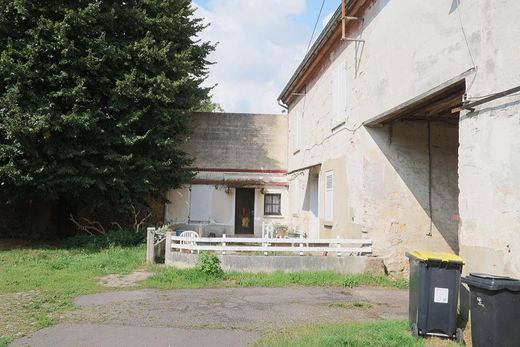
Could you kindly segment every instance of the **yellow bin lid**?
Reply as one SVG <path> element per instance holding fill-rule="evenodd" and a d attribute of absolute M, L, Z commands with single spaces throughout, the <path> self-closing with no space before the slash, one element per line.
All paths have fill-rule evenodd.
<path fill-rule="evenodd" d="M 420 250 L 416 250 L 410 253 L 407 253 L 407 255 L 423 261 L 433 261 L 448 262 L 464 264 L 464 262 L 462 258 L 454 254 L 449 253 L 445 252 L 432 252 Z"/>

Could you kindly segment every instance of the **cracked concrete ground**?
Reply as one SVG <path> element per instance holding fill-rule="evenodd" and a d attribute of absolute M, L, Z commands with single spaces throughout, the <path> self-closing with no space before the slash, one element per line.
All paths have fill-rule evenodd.
<path fill-rule="evenodd" d="M 40 330 L 29 336 L 13 341 L 12 346 L 200 346 L 243 346 L 255 340 L 264 332 L 294 325 L 326 322 L 363 321 L 385 319 L 407 319 L 408 291 L 384 288 L 357 288 L 353 289 L 335 288 L 299 287 L 295 288 L 243 288 L 168 290 L 155 290 L 151 289 L 93 294 L 79 297 L 74 302 L 78 309 L 67 314 L 58 325 Z M 364 303 L 359 305 L 350 305 L 346 303 Z"/>

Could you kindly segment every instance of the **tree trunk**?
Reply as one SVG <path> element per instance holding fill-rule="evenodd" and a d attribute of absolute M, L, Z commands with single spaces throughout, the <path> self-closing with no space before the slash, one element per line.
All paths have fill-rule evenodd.
<path fill-rule="evenodd" d="M 59 238 L 63 238 L 71 236 L 77 233 L 77 229 L 75 225 L 70 221 L 70 215 L 77 215 L 77 203 L 71 199 L 64 196 L 60 196 L 54 205 L 54 226 L 56 233 Z"/>

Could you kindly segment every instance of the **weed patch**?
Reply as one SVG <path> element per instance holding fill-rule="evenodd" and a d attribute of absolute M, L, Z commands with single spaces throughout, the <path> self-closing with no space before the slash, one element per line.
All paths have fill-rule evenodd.
<path fill-rule="evenodd" d="M 424 346 L 423 339 L 410 336 L 408 329 L 408 323 L 405 321 L 382 321 L 382 322 L 347 324 L 324 324 L 308 327 L 300 327 L 290 330 L 277 332 L 260 339 L 252 345 L 258 347 L 273 347 L 282 346 L 287 347 L 296 346 L 300 347 L 323 346 L 331 347 L 335 346 L 364 347 L 378 347 L 382 346 L 391 347 L 399 347 L 406 346 L 415 347 Z"/>
<path fill-rule="evenodd" d="M 299 272 L 287 273 L 283 272 L 263 273 L 225 273 L 221 276 L 214 276 L 196 269 L 180 269 L 169 267 L 154 265 L 151 269 L 155 274 L 141 284 L 146 287 L 166 289 L 186 288 L 223 287 L 276 287 L 299 286 L 341 286 L 346 287 L 371 286 L 401 288 L 406 288 L 408 284 L 406 280 L 394 280 L 384 276 L 368 274 L 350 275 L 345 275 L 333 272 L 326 271 L 314 272 Z"/>
<path fill-rule="evenodd" d="M 334 302 L 328 304 L 328 307 L 335 308 L 333 307 L 340 308 L 351 309 L 355 308 L 366 309 L 372 308 L 374 306 L 370 303 L 364 302 Z"/>

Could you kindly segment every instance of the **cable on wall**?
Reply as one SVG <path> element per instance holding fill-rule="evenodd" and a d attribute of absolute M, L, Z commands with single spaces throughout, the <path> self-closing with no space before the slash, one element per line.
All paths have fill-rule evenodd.
<path fill-rule="evenodd" d="M 432 164 L 431 141 L 431 123 L 429 119 L 427 122 L 427 127 L 428 135 L 427 133 L 428 151 L 428 192 L 429 214 L 430 219 L 429 228 L 429 232 L 425 235 L 432 236 L 433 224 L 433 217 L 432 194 Z"/>
<path fill-rule="evenodd" d="M 478 68 L 476 65 L 467 37 L 465 29 L 463 24 L 461 12 L 460 8 L 461 6 L 460 0 L 456 0 L 457 2 L 457 11 L 460 25 L 461 29 L 467 49 L 472 63 L 475 70 L 475 73 L 472 80 L 470 84 L 466 90 L 466 93 L 471 89 L 476 79 L 478 72 Z"/>

